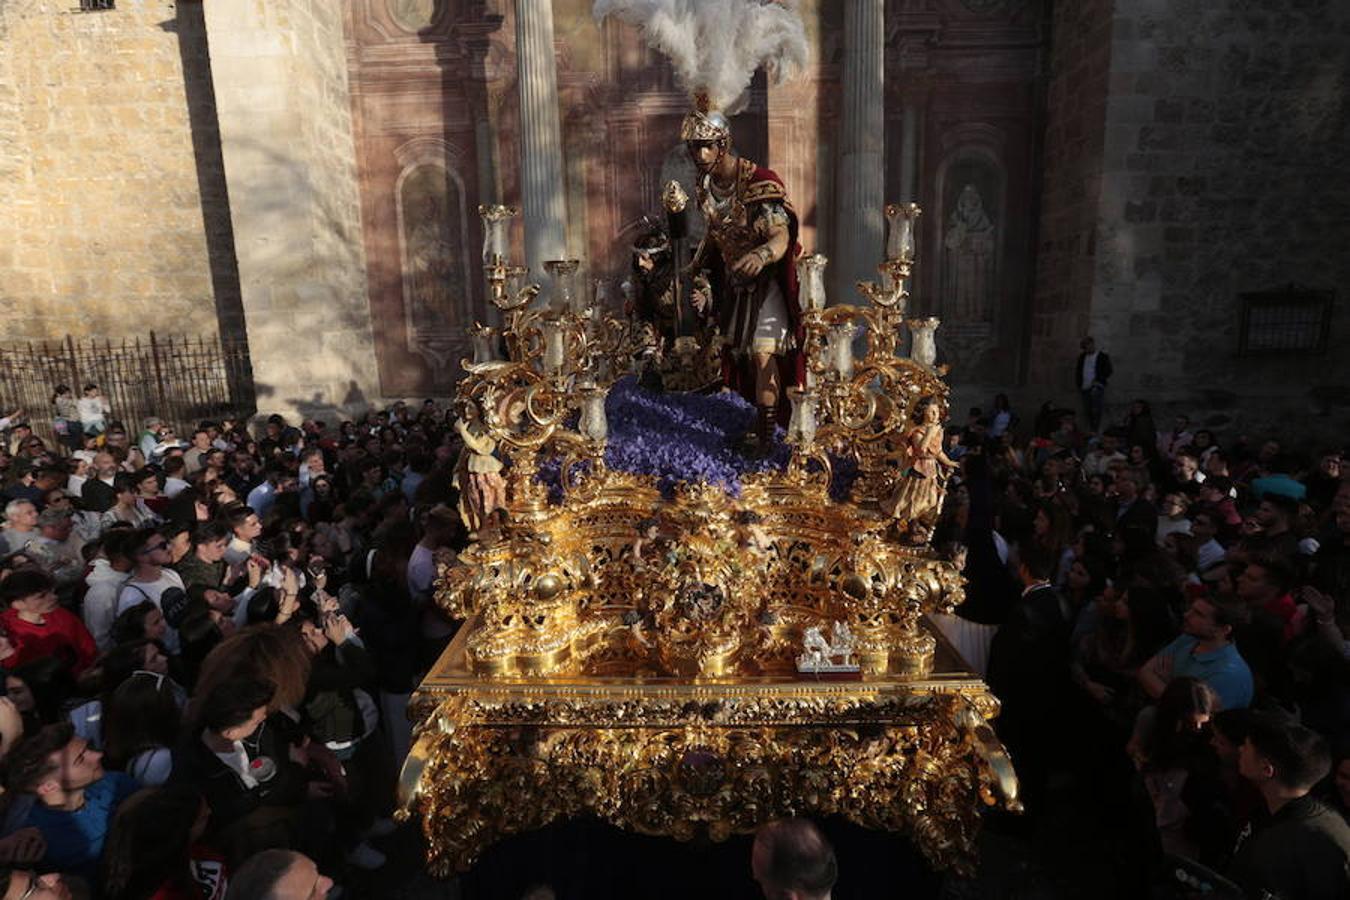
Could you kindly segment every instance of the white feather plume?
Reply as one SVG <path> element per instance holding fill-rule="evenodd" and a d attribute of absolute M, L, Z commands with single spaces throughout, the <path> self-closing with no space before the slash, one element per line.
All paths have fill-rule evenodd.
<path fill-rule="evenodd" d="M 803 23 L 797 11 L 797 0 L 594 0 L 593 15 L 598 23 L 611 16 L 640 28 L 650 46 L 670 58 L 682 87 L 691 93 L 702 91 L 707 92 L 712 108 L 734 113 L 757 68 L 764 66 L 774 84 L 792 78 L 809 64 L 809 50 Z"/>

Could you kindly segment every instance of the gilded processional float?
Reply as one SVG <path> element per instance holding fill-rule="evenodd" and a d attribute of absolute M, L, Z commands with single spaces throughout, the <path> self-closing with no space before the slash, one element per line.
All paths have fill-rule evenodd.
<path fill-rule="evenodd" d="M 643 834 L 721 839 L 789 814 L 838 815 L 866 827 L 906 833 L 935 867 L 971 870 L 982 807 L 1020 808 L 1012 766 L 989 725 L 999 703 L 925 621 L 964 599 L 959 561 L 941 556 L 930 543 L 948 471 L 940 440 L 948 393 L 931 341 L 936 319 L 906 319 L 919 207 L 888 205 L 886 250 L 877 281 L 858 284 L 861 304 L 826 305 L 823 256 L 799 254 L 792 211 L 773 173 L 705 149 L 709 142 L 731 152 L 725 110 L 764 59 L 788 57 L 801 23 L 787 5 L 725 0 L 785 39 L 755 51 L 730 89 L 719 89 L 717 65 L 671 56 L 700 97 L 681 134 L 702 174 L 695 198 L 717 240 L 718 208 L 766 210 L 756 221 L 763 244 L 725 261 L 723 293 L 703 281 L 704 247 L 694 257 L 688 291 L 705 317 L 696 335 L 671 336 L 610 305 L 610 291 L 579 285 L 577 260 L 548 262 L 551 289 L 543 293 L 509 257 L 511 207 L 483 207 L 485 275 L 501 327 L 477 326 L 456 399 L 465 451 L 460 471 L 461 511 L 476 540 L 441 572 L 436 602 L 464 625 L 414 696 L 415 743 L 401 777 L 402 814 L 421 818 L 435 874 L 466 870 L 493 841 L 560 820 L 588 815 Z M 786 432 L 767 424 L 762 364 L 756 393 L 653 391 L 637 372 L 664 372 L 666 385 L 712 381 L 735 352 L 716 307 L 743 301 L 751 283 L 764 288 L 775 270 L 789 291 L 755 305 L 761 325 L 780 301 L 796 306 L 790 342 L 800 375 L 786 392 Z M 652 4 L 601 0 L 596 10 L 643 24 Z M 743 173 L 754 203 L 718 192 L 718 172 Z M 695 204 L 675 182 L 662 195 L 671 224 Z M 745 364 L 764 363 L 759 330 Z M 681 259 L 671 288 L 680 302 Z"/>

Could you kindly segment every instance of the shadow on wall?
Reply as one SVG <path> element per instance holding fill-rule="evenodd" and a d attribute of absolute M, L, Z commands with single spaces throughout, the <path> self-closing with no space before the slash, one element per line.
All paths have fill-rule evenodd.
<path fill-rule="evenodd" d="M 260 404 L 265 407 L 282 406 L 295 414 L 286 418 L 297 417 L 301 420 L 313 420 L 321 422 L 330 427 L 334 427 L 344 421 L 351 420 L 372 408 L 373 404 L 355 380 L 349 380 L 345 394 L 340 402 L 334 402 L 325 398 L 321 392 L 313 392 L 309 398 L 290 397 L 271 403 L 265 401 Z M 274 386 L 261 383 L 255 383 L 258 398 L 275 398 L 278 392 Z"/>
<path fill-rule="evenodd" d="M 295 153 L 285 138 L 271 138 L 277 123 L 236 120 L 243 128 L 229 128 L 223 138 L 230 146 L 233 181 L 228 187 L 216 89 L 212 75 L 207 31 L 200 4 L 179 4 L 177 16 L 159 25 L 178 36 L 216 306 L 221 332 L 247 341 L 255 372 L 272 381 L 248 386 L 261 408 L 328 411 L 329 417 L 362 411 L 370 404 L 364 392 L 380 384 L 373 351 L 354 157 L 324 150 L 330 142 L 323 135 L 299 145 Z M 311 399 L 283 399 L 280 395 L 313 391 Z"/>
<path fill-rule="evenodd" d="M 219 331 L 222 337 L 237 341 L 247 340 L 234 237 L 221 146 L 214 85 L 211 72 L 203 10 L 200 4 L 178 4 L 175 18 L 158 24 L 162 30 L 177 36 L 207 251 Z"/>

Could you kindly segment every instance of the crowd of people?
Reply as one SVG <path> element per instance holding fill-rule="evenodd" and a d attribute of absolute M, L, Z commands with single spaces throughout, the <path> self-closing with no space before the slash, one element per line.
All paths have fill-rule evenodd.
<path fill-rule="evenodd" d="M 0 611 L 0 761 L 4 774 L 0 898 L 58 896 L 71 883 L 110 900 L 225 897 L 256 874 L 327 890 L 327 879 L 385 864 L 377 843 L 392 831 L 393 775 L 410 742 L 406 700 L 456 629 L 431 602 L 437 567 L 467 543 L 454 484 L 460 443 L 451 414 L 432 401 L 370 413 L 357 422 L 292 424 L 273 415 L 252 434 L 241 421 L 204 421 L 182 437 L 153 417 L 130 430 L 89 385 L 80 401 L 58 389 L 51 447 L 14 413 L 1 452 Z M 1342 478 L 1340 447 L 1318 450 L 1215 434 L 1180 417 L 1160 428 L 1141 400 L 1119 421 L 1083 429 L 1075 412 L 1047 405 L 1023 423 L 1002 396 L 946 431 L 945 454 L 957 464 L 933 543 L 965 562 L 967 602 L 941 625 L 1003 701 L 996 728 L 1016 763 L 1031 824 L 1077 790 L 1127 828 L 1126 896 L 1145 896 L 1176 873 L 1261 898 L 1344 898 L 1350 863 L 1350 660 L 1350 479 Z"/>
<path fill-rule="evenodd" d="M 1111 822 L 1123 842 L 1119 897 L 1146 897 L 1170 884 L 1182 894 L 1225 890 L 1254 898 L 1345 898 L 1350 888 L 1350 643 L 1350 481 L 1342 475 L 1342 447 L 1290 446 L 1280 439 L 1225 438 L 1180 416 L 1159 425 L 1145 400 L 1133 401 L 1120 421 L 1103 420 L 1100 432 L 1081 427 L 1076 412 L 1048 404 L 1022 423 L 1001 394 L 989 412 L 972 408 L 965 423 L 948 426 L 947 454 L 958 462 L 934 543 L 966 560 L 967 600 L 941 627 L 982 671 L 1003 706 L 995 725 L 1019 773 L 1028 812 L 1019 829 L 1079 801 Z M 1099 390 L 1084 402 L 1089 418 L 1101 415 Z"/>
<path fill-rule="evenodd" d="M 204 421 L 185 436 L 153 417 L 134 430 L 115 418 L 92 384 L 77 406 L 64 386 L 55 396 L 57 446 L 49 446 L 20 415 L 10 415 L 0 457 L 4 526 L 0 533 L 0 656 L 5 689 L 0 701 L 0 766 L 5 774 L 0 842 L 0 898 L 64 896 L 189 900 L 265 896 L 247 887 L 253 868 L 306 883 L 302 898 L 326 879 L 384 866 L 397 766 L 409 749 L 406 700 L 456 628 L 430 601 L 438 562 L 466 542 L 451 483 L 457 451 L 452 418 L 431 401 L 416 409 L 400 403 L 356 422 L 291 424 L 274 415 L 252 435 L 241 421 Z"/>

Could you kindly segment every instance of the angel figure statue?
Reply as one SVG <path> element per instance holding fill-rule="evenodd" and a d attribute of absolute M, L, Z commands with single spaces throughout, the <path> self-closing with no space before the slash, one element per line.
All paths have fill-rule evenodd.
<path fill-rule="evenodd" d="M 459 492 L 459 513 L 472 538 L 477 539 L 489 523 L 495 523 L 499 510 L 504 510 L 506 503 L 506 483 L 501 474 L 503 464 L 495 454 L 497 444 L 488 431 L 476 402 L 469 400 L 463 403 L 454 427 L 464 444 L 451 483 Z"/>
<path fill-rule="evenodd" d="M 917 402 L 911 414 L 912 426 L 904 435 L 901 463 L 903 471 L 892 494 L 882 502 L 882 510 L 910 532 L 930 528 L 940 511 L 945 488 L 947 470 L 955 469 L 958 465 L 946 455 L 943 448 L 944 436 L 941 405 L 935 396 L 925 396 Z"/>

